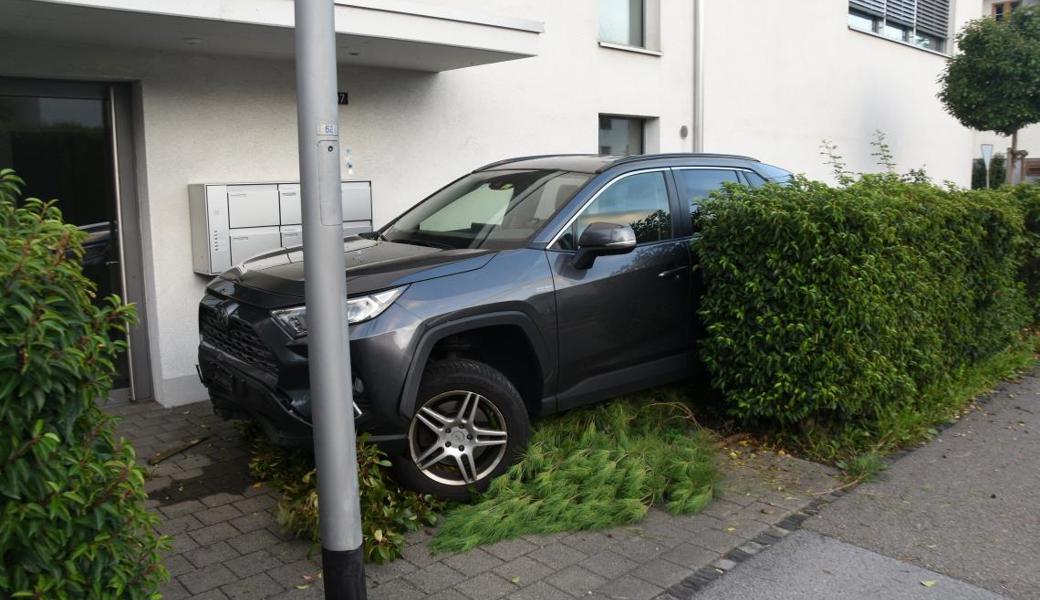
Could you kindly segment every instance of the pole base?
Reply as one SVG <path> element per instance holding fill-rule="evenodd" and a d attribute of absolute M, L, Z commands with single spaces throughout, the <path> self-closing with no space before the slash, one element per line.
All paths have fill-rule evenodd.
<path fill-rule="evenodd" d="M 338 551 L 322 548 L 323 580 L 326 600 L 366 600 L 367 596 L 365 585 L 363 553 L 362 546 L 354 550 Z"/>

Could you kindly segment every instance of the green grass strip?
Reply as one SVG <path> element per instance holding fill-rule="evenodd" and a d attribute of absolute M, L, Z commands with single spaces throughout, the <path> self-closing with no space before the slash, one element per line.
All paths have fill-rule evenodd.
<path fill-rule="evenodd" d="M 545 534 L 605 528 L 638 522 L 652 505 L 661 505 L 674 515 L 696 513 L 711 500 L 718 477 L 715 452 L 709 436 L 697 427 L 680 396 L 672 390 L 658 390 L 559 415 L 538 424 L 523 459 L 500 478 L 474 503 L 451 508 L 431 544 L 432 550 L 456 552 L 527 534 Z"/>

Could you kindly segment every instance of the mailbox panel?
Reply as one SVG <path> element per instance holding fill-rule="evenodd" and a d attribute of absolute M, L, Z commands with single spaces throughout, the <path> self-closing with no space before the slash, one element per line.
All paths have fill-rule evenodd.
<path fill-rule="evenodd" d="M 279 212 L 279 205 L 278 186 L 274 184 L 260 184 L 256 185 L 245 185 L 227 186 L 227 197 L 229 224 L 232 229 L 241 228 L 271 226 L 278 226 L 280 221 Z"/>
<path fill-rule="evenodd" d="M 280 184 L 278 187 L 281 216 L 280 223 L 283 225 L 300 225 L 302 221 L 300 186 L 299 184 Z"/>
<path fill-rule="evenodd" d="M 280 229 L 282 247 L 287 248 L 302 245 L 302 226 L 298 225 L 283 225 Z"/>
<path fill-rule="evenodd" d="M 269 227 L 245 228 L 233 229 L 230 234 L 231 257 L 233 264 L 237 264 L 264 252 L 281 248 L 281 236 L 279 226 Z"/>
<path fill-rule="evenodd" d="M 275 249 L 302 245 L 301 200 L 299 182 L 251 184 L 193 184 L 189 186 L 189 205 L 191 221 L 193 266 L 195 272 L 204 275 L 216 275 L 253 256 Z M 351 235 L 372 230 L 372 202 L 370 181 L 353 181 L 341 182 L 341 199 L 344 216 L 344 234 Z"/>

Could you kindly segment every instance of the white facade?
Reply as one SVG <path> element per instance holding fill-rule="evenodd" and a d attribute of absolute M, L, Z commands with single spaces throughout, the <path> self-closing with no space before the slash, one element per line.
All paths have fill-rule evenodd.
<path fill-rule="evenodd" d="M 355 178 L 371 180 L 377 227 L 447 182 L 487 162 L 519 154 L 597 153 L 599 114 L 646 117 L 646 151 L 691 151 L 694 112 L 693 3 L 650 2 L 657 13 L 653 51 L 633 51 L 599 45 L 599 1 L 444 0 L 425 2 L 338 0 L 337 15 L 341 60 L 339 86 L 350 98 L 340 111 L 342 147 L 351 151 Z M 188 184 L 298 180 L 290 0 L 231 0 L 220 3 L 128 0 L 41 3 L 34 0 L 0 0 L 0 77 L 133 81 L 138 195 L 154 398 L 167 405 L 202 400 L 206 394 L 195 376 L 197 302 L 208 279 L 193 274 L 188 209 Z M 848 29 L 846 2 L 803 0 L 795 12 L 787 3 L 733 0 L 704 3 L 704 150 L 745 154 L 822 179 L 831 175 L 818 153 L 822 139 L 833 140 L 853 170 L 874 170 L 869 143 L 873 130 L 884 130 L 902 169 L 925 166 L 934 178 L 968 185 L 974 136 L 944 113 L 934 94 L 945 57 Z M 978 0 L 954 0 L 954 24 L 980 15 Z M 104 32 L 108 18 L 132 20 Z"/>
<path fill-rule="evenodd" d="M 847 26 L 848 3 L 829 0 L 800 0 L 795 11 L 789 2 L 707 2 L 705 98 L 706 148 L 723 152 L 740 152 L 805 173 L 814 178 L 829 180 L 833 173 L 819 154 L 822 140 L 833 142 L 851 171 L 878 171 L 870 143 L 876 130 L 883 131 L 901 171 L 924 167 L 934 180 L 949 180 L 965 187 L 970 184 L 972 133 L 947 114 L 936 96 L 946 56 L 857 31 Z M 955 29 L 981 14 L 978 0 L 953 0 L 951 20 Z M 740 24 L 733 28 L 712 25 L 719 24 Z"/>

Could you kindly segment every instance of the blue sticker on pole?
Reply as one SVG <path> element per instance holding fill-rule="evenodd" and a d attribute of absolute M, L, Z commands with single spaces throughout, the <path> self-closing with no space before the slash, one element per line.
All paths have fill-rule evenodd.
<path fill-rule="evenodd" d="M 320 122 L 317 127 L 317 134 L 320 136 L 338 136 L 338 124 L 335 122 Z"/>

